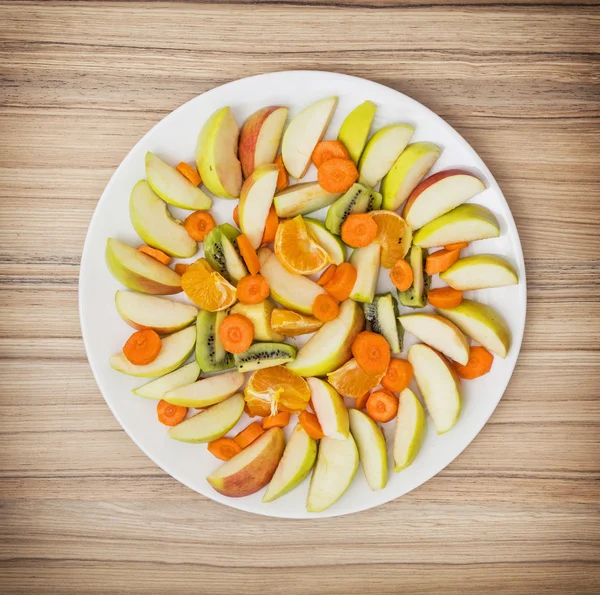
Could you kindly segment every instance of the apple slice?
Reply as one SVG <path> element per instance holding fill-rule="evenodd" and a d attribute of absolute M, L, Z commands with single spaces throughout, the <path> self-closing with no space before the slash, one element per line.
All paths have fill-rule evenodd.
<path fill-rule="evenodd" d="M 449 321 L 441 316 L 427 313 L 416 313 L 407 315 L 399 316 L 399 320 L 405 330 L 451 359 L 463 365 L 467 365 L 469 358 L 469 345 L 466 338 L 459 328 Z"/>
<path fill-rule="evenodd" d="M 379 490 L 386 487 L 388 476 L 388 467 L 386 443 L 382 430 L 368 415 L 356 409 L 350 409 L 349 413 L 351 433 L 357 444 L 360 460 L 366 480 L 372 490 Z"/>
<path fill-rule="evenodd" d="M 221 466 L 206 478 L 212 487 L 218 492 L 229 497 L 242 497 L 250 495 L 258 491 L 268 484 L 275 472 L 283 453 L 285 446 L 285 438 L 281 428 L 275 427 L 268 430 L 243 450 Z"/>
<path fill-rule="evenodd" d="M 196 165 L 205 187 L 216 196 L 224 198 L 239 198 L 242 184 L 242 171 L 240 162 L 237 157 L 238 149 L 238 127 L 229 106 L 216 111 L 203 126 L 199 136 L 196 151 Z"/>
<path fill-rule="evenodd" d="M 189 326 L 196 318 L 198 311 L 197 307 L 168 299 L 124 290 L 118 290 L 115 295 L 115 303 L 118 313 L 129 325 L 138 330 L 146 328 L 151 328 L 162 334 L 169 334 Z"/>
<path fill-rule="evenodd" d="M 413 238 L 413 244 L 425 248 L 440 246 L 461 242 L 469 242 L 477 240 L 499 237 L 500 233 L 499 224 L 494 214 L 483 206 L 476 204 L 464 204 L 428 223 L 416 232 Z"/>
<path fill-rule="evenodd" d="M 276 157 L 285 123 L 288 115 L 288 108 L 279 106 L 268 106 L 257 111 L 250 116 L 241 127 L 239 138 L 239 158 L 241 162 L 244 177 L 248 178 L 255 169 L 265 164 L 273 163 Z"/>
<path fill-rule="evenodd" d="M 188 359 L 194 348 L 196 337 L 196 332 L 194 327 L 187 327 L 187 328 L 167 336 L 162 339 L 162 345 L 158 356 L 152 363 L 145 365 L 136 365 L 131 363 L 122 352 L 114 355 L 110 359 L 110 365 L 115 370 L 131 376 L 142 377 L 156 377 L 164 375 L 178 368 Z"/>
<path fill-rule="evenodd" d="M 240 314 L 247 317 L 253 323 L 254 329 L 254 341 L 282 342 L 285 340 L 285 336 L 273 330 L 271 324 L 271 316 L 272 312 L 275 308 L 275 304 L 271 301 L 267 299 L 257 304 L 243 304 L 239 302 L 234 305 L 230 311 L 231 314 Z"/>
<path fill-rule="evenodd" d="M 507 356 L 511 342 L 511 335 L 509 327 L 502 317 L 490 306 L 468 299 L 463 299 L 460 305 L 454 308 L 446 309 L 439 308 L 438 312 L 451 321 L 468 336 L 476 341 L 489 350 L 503 358 Z"/>
<path fill-rule="evenodd" d="M 353 251 L 349 262 L 357 269 L 357 277 L 350 296 L 353 300 L 363 303 L 369 303 L 373 302 L 377 284 L 379 273 L 381 257 L 381 246 L 374 242 L 364 247 L 357 248 Z"/>
<path fill-rule="evenodd" d="M 341 126 L 338 135 L 338 140 L 342 142 L 348 151 L 355 164 L 358 164 L 361 156 L 365 147 L 377 107 L 372 101 L 367 100 L 358 106 L 346 117 Z"/>
<path fill-rule="evenodd" d="M 189 210 L 209 210 L 212 205 L 212 199 L 199 188 L 190 182 L 183 174 L 151 152 L 147 152 L 145 158 L 146 177 L 151 188 L 161 199 L 173 206 Z"/>
<path fill-rule="evenodd" d="M 419 400 L 411 390 L 407 388 L 400 393 L 399 398 L 399 403 L 393 447 L 393 453 L 395 465 L 394 471 L 397 472 L 402 470 L 411 465 L 420 450 L 426 429 L 426 417 L 424 409 Z"/>
<path fill-rule="evenodd" d="M 223 401 L 239 390 L 244 383 L 245 379 L 244 374 L 234 371 L 232 371 L 199 380 L 191 384 L 177 388 L 167 392 L 163 396 L 163 400 L 175 405 L 197 408 L 203 408 Z"/>
<path fill-rule="evenodd" d="M 313 466 L 317 455 L 317 441 L 308 436 L 300 424 L 296 424 L 279 464 L 263 498 L 263 502 L 271 502 L 293 490 L 306 478 Z"/>
<path fill-rule="evenodd" d="M 255 249 L 261 245 L 266 222 L 276 189 L 278 173 L 278 166 L 274 164 L 264 164 L 255 169 L 251 175 L 245 181 L 241 190 L 239 205 L 239 220 L 242 231 L 248 238 Z"/>
<path fill-rule="evenodd" d="M 151 257 L 122 242 L 110 237 L 107 241 L 105 256 L 108 268 L 114 277 L 124 285 L 130 289 L 149 294 L 160 295 L 174 294 L 182 291 L 181 284 L 181 277 L 173 270 Z"/>
<path fill-rule="evenodd" d="M 502 257 L 494 255 L 472 255 L 459 260 L 444 272 L 440 274 L 440 278 L 453 288 L 462 291 L 508 286 L 518 284 L 518 278 L 517 274 L 510 264 Z"/>
<path fill-rule="evenodd" d="M 360 176 L 359 183 L 372 188 L 387 174 L 392 166 L 409 142 L 414 132 L 414 127 L 407 124 L 393 124 L 381 128 L 371 137 L 364 150 L 358 167 Z"/>
<path fill-rule="evenodd" d="M 442 150 L 437 145 L 427 142 L 416 142 L 407 146 L 397 159 L 382 182 L 381 189 L 383 196 L 383 209 L 390 210 L 395 210 L 399 208 L 434 164 L 440 155 Z"/>
<path fill-rule="evenodd" d="M 324 435 L 331 438 L 343 440 L 347 438 L 349 433 L 349 424 L 348 411 L 341 396 L 330 384 L 325 381 L 318 378 L 308 378 L 307 381 L 311 392 L 312 406 L 320 424 Z"/>
<path fill-rule="evenodd" d="M 323 376 L 337 369 L 351 358 L 351 346 L 358 333 L 364 329 L 364 316 L 362 308 L 352 300 L 345 300 L 340 307 L 340 312 L 337 318 L 324 324 L 298 352 L 295 360 L 287 364 L 288 369 L 301 376 Z"/>
<path fill-rule="evenodd" d="M 333 264 L 338 265 L 345 261 L 346 255 L 346 250 L 344 242 L 336 235 L 330 232 L 322 221 L 310 218 L 303 218 L 307 229 L 310 235 L 320 246 L 324 248 Z"/>
<path fill-rule="evenodd" d="M 305 182 L 292 185 L 283 190 L 274 197 L 274 204 L 278 217 L 283 218 L 292 218 L 298 215 L 304 215 L 329 206 L 335 202 L 341 195 L 340 193 L 331 193 L 326 191 L 320 186 L 318 182 Z"/>
<path fill-rule="evenodd" d="M 285 307 L 306 314 L 312 314 L 312 306 L 315 299 L 318 295 L 326 293 L 324 289 L 308 278 L 288 271 L 280 263 L 272 251 L 267 248 L 261 248 L 258 252 L 261 268 L 261 275 L 265 277 L 269 283 L 272 298 Z"/>
<path fill-rule="evenodd" d="M 329 97 L 312 104 L 305 108 L 292 119 L 284 134 L 282 144 L 282 159 L 287 170 L 294 178 L 299 179 L 304 176 L 311 162 L 311 156 L 316 145 L 323 137 L 332 117 L 338 101 L 338 97 Z"/>
<path fill-rule="evenodd" d="M 310 484 L 306 507 L 308 512 L 322 512 L 336 502 L 347 490 L 355 476 L 359 461 L 358 450 L 354 439 L 350 433 L 347 439 L 341 440 L 325 437 L 320 440 L 317 460 Z"/>
<path fill-rule="evenodd" d="M 244 411 L 245 400 L 242 393 L 237 393 L 223 401 L 183 421 L 177 425 L 169 429 L 169 436 L 177 441 L 192 443 L 205 443 L 223 436 L 235 426 Z"/>
<path fill-rule="evenodd" d="M 179 387 L 187 385 L 196 381 L 200 374 L 200 368 L 196 362 L 191 362 L 174 371 L 152 381 L 131 391 L 135 394 L 149 399 L 160 400 L 166 392 Z"/>
<path fill-rule="evenodd" d="M 459 169 L 450 169 L 445 171 L 438 172 L 430 176 L 417 185 L 408 198 L 403 210 L 403 216 L 413 230 L 419 229 L 426 224 L 469 200 L 486 188 L 484 182 L 470 172 Z"/>
<path fill-rule="evenodd" d="M 460 381 L 456 373 L 443 356 L 432 348 L 424 344 L 415 344 L 408 350 L 408 360 L 412 365 L 416 382 L 424 398 L 428 410 L 438 434 L 443 434 L 452 428 L 456 423 L 461 407 Z"/>

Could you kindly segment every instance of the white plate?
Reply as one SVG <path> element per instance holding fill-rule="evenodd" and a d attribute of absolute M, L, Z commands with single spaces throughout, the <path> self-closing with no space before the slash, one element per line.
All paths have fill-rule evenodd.
<path fill-rule="evenodd" d="M 526 310 L 526 288 L 524 262 L 518 232 L 506 201 L 491 173 L 477 154 L 455 130 L 423 105 L 396 91 L 364 79 L 329 72 L 289 71 L 256 76 L 236 81 L 211 90 L 185 104 L 162 120 L 137 143 L 118 168 L 103 193 L 90 224 L 82 255 L 79 300 L 83 339 L 92 370 L 102 394 L 118 421 L 136 444 L 158 465 L 177 480 L 201 494 L 238 509 L 265 515 L 290 518 L 329 517 L 361 511 L 390 501 L 414 489 L 441 471 L 475 438 L 498 404 L 513 372 L 522 341 Z M 153 151 L 173 164 L 182 161 L 193 162 L 197 136 L 203 124 L 217 108 L 230 105 L 239 125 L 254 111 L 266 105 L 288 105 L 292 116 L 311 102 L 332 95 L 339 96 L 339 104 L 325 137 L 334 139 L 345 116 L 361 102 L 370 99 L 378 105 L 373 130 L 394 122 L 409 122 L 417 128 L 412 141 L 432 141 L 445 149 L 432 171 L 455 167 L 470 169 L 484 179 L 488 188 L 473 200 L 491 209 L 501 223 L 501 238 L 475 242 L 465 253 L 494 253 L 506 256 L 518 271 L 520 283 L 516 286 L 471 292 L 477 299 L 498 309 L 508 322 L 514 339 L 506 360 L 496 357 L 491 373 L 477 380 L 463 382 L 464 404 L 458 424 L 444 436 L 436 435 L 430 419 L 422 449 L 412 465 L 400 473 L 391 472 L 387 488 L 376 492 L 370 490 L 360 469 L 348 492 L 327 511 L 317 514 L 305 512 L 308 480 L 287 495 L 269 504 L 262 504 L 263 490 L 249 497 L 236 499 L 224 497 L 213 490 L 204 478 L 220 464 L 203 446 L 180 443 L 169 438 L 165 429 L 156 419 L 156 402 L 135 396 L 130 391 L 148 380 L 132 378 L 111 370 L 108 357 L 119 350 L 132 331 L 119 316 L 114 305 L 114 294 L 121 287 L 105 266 L 104 255 L 107 236 L 114 237 L 136 246 L 141 243 L 131 225 L 128 212 L 129 194 L 134 184 L 144 177 L 144 154 Z M 218 223 L 229 221 L 236 201 L 216 199 L 212 211 Z M 378 292 L 393 289 L 386 275 L 381 274 Z M 389 446 L 394 421 L 385 428 Z M 316 179 L 312 166 L 304 180 Z M 189 212 L 172 209 L 183 219 Z M 245 414 L 238 427 L 249 423 Z M 405 349 L 413 343 L 408 334 Z M 181 293 L 175 299 L 186 300 Z"/>

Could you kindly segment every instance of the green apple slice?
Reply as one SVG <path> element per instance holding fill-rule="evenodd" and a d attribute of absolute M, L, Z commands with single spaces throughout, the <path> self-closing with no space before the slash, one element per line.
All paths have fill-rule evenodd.
<path fill-rule="evenodd" d="M 278 166 L 274 164 L 264 164 L 255 169 L 251 175 L 245 181 L 241 190 L 239 205 L 239 220 L 242 231 L 248 238 L 255 249 L 261 245 L 266 222 L 276 189 L 278 174 Z"/>
<path fill-rule="evenodd" d="M 386 443 L 382 430 L 368 415 L 356 409 L 350 409 L 349 413 L 351 433 L 357 444 L 360 460 L 366 480 L 372 490 L 379 490 L 386 487 L 388 476 L 388 467 Z"/>
<path fill-rule="evenodd" d="M 200 374 L 200 368 L 196 362 L 191 362 L 174 371 L 171 372 L 131 391 L 135 394 L 150 399 L 157 400 L 161 400 L 164 394 L 173 389 L 190 384 L 196 381 Z"/>
<path fill-rule="evenodd" d="M 378 279 L 381 259 L 381 246 L 374 242 L 366 246 L 355 249 L 352 254 L 349 262 L 354 265 L 357 271 L 357 278 L 351 293 L 350 298 L 358 302 L 367 303 L 373 302 Z"/>
<path fill-rule="evenodd" d="M 115 305 L 120 316 L 131 326 L 139 330 L 146 328 L 151 328 L 162 334 L 170 334 L 188 326 L 195 320 L 199 309 L 195 306 L 167 299 L 125 290 L 118 290 L 115 295 Z"/>
<path fill-rule="evenodd" d="M 290 272 L 282 266 L 272 251 L 267 248 L 261 248 L 258 253 L 261 268 L 260 272 L 269 282 L 271 295 L 273 299 L 286 308 L 306 314 L 312 314 L 312 306 L 316 297 L 321 294 L 326 293 L 318 284 L 304 276 Z"/>
<path fill-rule="evenodd" d="M 377 107 L 372 101 L 367 100 L 358 106 L 346 117 L 341 126 L 338 135 L 338 140 L 342 142 L 348 151 L 355 164 L 358 164 L 363 151 L 365 147 Z"/>
<path fill-rule="evenodd" d="M 399 398 L 399 404 L 393 446 L 393 454 L 395 465 L 394 471 L 397 472 L 402 470 L 411 465 L 420 450 L 426 430 L 426 417 L 424 409 L 419 400 L 411 390 L 407 388 L 400 393 Z"/>
<path fill-rule="evenodd" d="M 413 238 L 413 244 L 424 248 L 428 248 L 462 242 L 469 242 L 477 240 L 499 237 L 500 233 L 499 224 L 494 214 L 483 206 L 475 204 L 463 204 L 442 216 L 428 223 L 416 232 Z"/>
<path fill-rule="evenodd" d="M 322 221 L 310 218 L 305 218 L 304 221 L 309 233 L 313 239 L 326 250 L 333 264 L 338 265 L 345 261 L 346 255 L 345 243 L 336 235 L 330 232 Z"/>
<path fill-rule="evenodd" d="M 177 425 L 169 429 L 169 436 L 177 441 L 192 443 L 205 443 L 223 436 L 236 425 L 243 412 L 245 403 L 243 394 L 237 393 L 223 401 L 183 421 Z"/>
<path fill-rule="evenodd" d="M 419 313 L 399 316 L 399 320 L 405 330 L 451 359 L 463 365 L 467 365 L 469 358 L 469 345 L 466 338 L 459 328 L 444 317 L 433 314 L 425 313 Z"/>
<path fill-rule="evenodd" d="M 163 400 L 175 405 L 197 408 L 203 408 L 223 401 L 240 389 L 245 380 L 244 375 L 236 371 L 232 371 L 199 380 L 191 384 L 177 388 L 167 392 L 163 396 Z"/>
<path fill-rule="evenodd" d="M 110 365 L 115 370 L 131 376 L 144 377 L 156 377 L 164 375 L 178 368 L 188 359 L 194 348 L 196 337 L 196 332 L 194 327 L 187 327 L 187 328 L 167 336 L 162 339 L 162 346 L 158 356 L 154 361 L 146 365 L 136 365 L 131 363 L 122 352 L 114 355 L 110 359 Z"/>
<path fill-rule="evenodd" d="M 414 127 L 407 124 L 394 124 L 383 127 L 374 134 L 366 145 L 359 164 L 359 183 L 372 188 L 387 174 L 392 166 L 409 142 L 414 132 Z"/>
<path fill-rule="evenodd" d="M 323 376 L 337 369 L 351 358 L 351 346 L 358 333 L 364 329 L 364 316 L 362 308 L 352 300 L 345 300 L 340 307 L 340 312 L 337 318 L 324 324 L 298 352 L 295 360 L 287 365 L 288 369 L 301 376 Z"/>
<path fill-rule="evenodd" d="M 324 435 L 331 438 L 343 440 L 347 438 L 349 433 L 349 424 L 348 411 L 342 398 L 336 390 L 327 382 L 318 378 L 308 378 L 307 381 L 311 392 L 312 406 L 320 424 Z"/>
<path fill-rule="evenodd" d="M 282 142 L 282 158 L 285 166 L 290 175 L 297 179 L 303 178 L 311 162 L 311 156 L 316 145 L 323 137 L 330 122 L 338 102 L 338 97 L 329 97 L 312 104 L 305 108 L 292 119 L 284 134 Z"/>
<path fill-rule="evenodd" d="M 456 424 L 461 407 L 460 381 L 456 373 L 441 354 L 425 344 L 415 344 L 408 350 L 408 360 L 413 365 L 414 376 L 420 391 L 424 398 L 428 410 L 438 434 L 442 434 L 450 430 Z"/>
<path fill-rule="evenodd" d="M 341 195 L 340 193 L 331 193 L 326 191 L 320 186 L 318 182 L 303 182 L 305 183 L 293 184 L 274 196 L 274 204 L 278 217 L 283 218 L 292 218 L 299 215 L 305 215 L 329 206 L 337 200 Z"/>
<path fill-rule="evenodd" d="M 271 326 L 271 313 L 275 308 L 275 304 L 271 301 L 267 299 L 257 304 L 243 304 L 239 302 L 234 305 L 230 311 L 230 314 L 240 314 L 245 316 L 253 323 L 254 329 L 254 339 L 257 341 L 280 342 L 285 341 L 285 336 L 274 331 Z"/>
<path fill-rule="evenodd" d="M 502 317 L 490 306 L 468 299 L 463 299 L 460 305 L 454 308 L 447 309 L 439 308 L 438 312 L 451 321 L 465 334 L 479 343 L 484 347 L 503 358 L 507 356 L 511 342 L 511 335 L 509 327 Z"/>
<path fill-rule="evenodd" d="M 518 276 L 514 269 L 504 258 L 494 255 L 472 255 L 459 260 L 444 272 L 440 274 L 440 278 L 453 288 L 461 291 L 500 287 L 518 284 Z"/>
<path fill-rule="evenodd" d="M 209 210 L 212 205 L 212 199 L 199 188 L 193 184 L 175 168 L 168 164 L 153 153 L 148 152 L 145 157 L 146 177 L 151 188 L 161 199 L 173 206 L 189 210 Z"/>
<path fill-rule="evenodd" d="M 306 506 L 308 512 L 322 512 L 332 505 L 347 491 L 357 471 L 359 460 L 358 450 L 354 439 L 350 433 L 347 439 L 341 440 L 325 437 L 320 440 L 316 465 L 311 479 Z"/>
<path fill-rule="evenodd" d="M 427 142 L 416 142 L 407 146 L 397 159 L 382 182 L 381 189 L 383 196 L 383 208 L 389 210 L 395 210 L 399 208 L 430 169 L 441 154 L 441 149 L 437 145 Z"/>
<path fill-rule="evenodd" d="M 293 490 L 306 478 L 313 466 L 317 455 L 317 441 L 308 436 L 299 423 L 294 429 L 277 468 L 263 498 L 263 502 L 271 502 Z"/>

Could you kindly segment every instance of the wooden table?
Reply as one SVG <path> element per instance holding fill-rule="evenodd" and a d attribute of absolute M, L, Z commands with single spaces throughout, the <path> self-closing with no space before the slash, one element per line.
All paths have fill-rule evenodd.
<path fill-rule="evenodd" d="M 383 1 L 329 4 L 325 0 L 251 3 L 245 1 L 210 4 L 160 3 L 0 2 L 0 392 L 1 396 L 0 585 L 1 593 L 193 593 L 220 594 L 479 593 L 599 593 L 600 366 L 599 336 L 600 112 L 600 12 L 590 4 L 504 2 L 492 4 L 458 0 L 453 4 Z M 284 521 L 245 514 L 210 501 L 177 483 L 144 456 L 112 417 L 92 378 L 81 341 L 77 304 L 78 263 L 87 227 L 103 187 L 130 148 L 148 129 L 180 104 L 215 86 L 243 76 L 286 69 L 327 69 L 366 77 L 402 91 L 427 105 L 460 131 L 486 161 L 504 190 L 519 227 L 527 264 L 529 299 L 527 330 L 517 370 L 498 409 L 478 437 L 457 460 L 435 478 L 405 497 L 367 513 L 316 522 Z"/>

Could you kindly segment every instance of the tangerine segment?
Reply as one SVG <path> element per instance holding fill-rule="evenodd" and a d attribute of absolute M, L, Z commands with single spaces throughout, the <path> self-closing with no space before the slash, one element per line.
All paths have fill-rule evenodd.
<path fill-rule="evenodd" d="M 344 365 L 328 375 L 328 381 L 342 396 L 356 399 L 360 398 L 378 385 L 383 377 L 384 373 L 378 374 L 368 374 L 360 368 L 355 359 L 351 359 Z"/>
<path fill-rule="evenodd" d="M 316 332 L 324 323 L 315 317 L 302 314 L 288 310 L 277 308 L 271 312 L 271 326 L 274 332 L 287 336 L 296 336 Z"/>
<path fill-rule="evenodd" d="M 309 234 L 302 216 L 298 216 L 292 219 L 282 221 L 278 226 L 275 238 L 274 249 L 275 254 L 280 263 L 291 272 L 306 275 L 316 273 L 324 269 L 330 262 L 328 254 Z"/>
<path fill-rule="evenodd" d="M 370 212 L 370 215 L 377 225 L 378 229 L 377 235 L 374 241 L 382 245 L 381 263 L 383 267 L 388 269 L 392 268 L 399 259 L 403 259 L 408 252 L 412 243 L 412 231 L 404 219 L 394 212 L 382 210 Z"/>
<path fill-rule="evenodd" d="M 236 300 L 236 291 L 235 287 L 225 280 L 221 274 L 213 270 L 205 259 L 202 258 L 189 266 L 185 273 L 182 275 L 181 282 L 183 290 L 192 302 L 203 309 L 212 312 L 224 310 L 233 305 Z"/>

